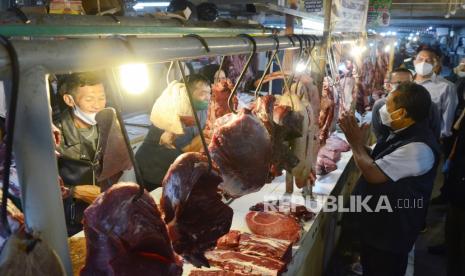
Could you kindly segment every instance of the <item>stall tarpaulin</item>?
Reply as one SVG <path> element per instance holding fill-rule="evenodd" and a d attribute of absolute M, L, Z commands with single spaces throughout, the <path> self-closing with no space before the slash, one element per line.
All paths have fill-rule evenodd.
<path fill-rule="evenodd" d="M 390 20 L 390 10 L 392 2 L 392 0 L 370 0 L 369 2 L 369 6 L 367 18 L 367 23 L 369 27 L 380 27 L 378 26 L 384 27 L 389 26 Z"/>
<path fill-rule="evenodd" d="M 332 4 L 331 13 L 331 32 L 365 32 L 366 25 L 369 0 L 333 0 Z"/>

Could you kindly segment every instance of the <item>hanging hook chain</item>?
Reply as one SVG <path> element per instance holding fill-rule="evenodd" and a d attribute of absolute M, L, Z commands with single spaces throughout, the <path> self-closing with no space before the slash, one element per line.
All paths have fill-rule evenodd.
<path fill-rule="evenodd" d="M 252 46 L 252 50 L 242 71 L 234 86 L 234 87 L 231 92 L 228 99 L 228 105 L 231 112 L 235 114 L 237 113 L 234 109 L 233 102 L 233 98 L 236 93 L 236 91 L 245 74 L 248 69 L 257 49 L 255 39 L 251 36 L 247 34 L 241 34 L 237 37 L 242 37 L 247 39 L 251 42 Z"/>
<path fill-rule="evenodd" d="M 264 80 L 275 58 L 278 53 L 279 49 L 279 40 L 277 36 L 275 35 L 269 36 L 274 39 L 276 43 L 276 47 L 272 54 L 271 55 L 268 63 L 258 84 L 255 91 L 255 99 L 259 98 L 258 97 L 259 91 L 260 91 Z"/>

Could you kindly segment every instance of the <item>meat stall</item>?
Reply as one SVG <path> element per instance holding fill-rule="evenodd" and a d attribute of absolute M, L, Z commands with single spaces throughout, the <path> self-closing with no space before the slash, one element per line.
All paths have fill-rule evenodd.
<path fill-rule="evenodd" d="M 173 169 L 164 179 L 164 189 L 158 189 L 149 194 L 135 184 L 122 184 L 105 192 L 86 213 L 87 250 L 82 243 L 83 232 L 70 239 L 73 265 L 70 258 L 63 215 L 63 207 L 56 182 L 57 172 L 51 137 L 47 74 L 80 71 L 117 66 L 131 62 L 155 63 L 191 59 L 196 57 L 247 54 L 251 57 L 257 52 L 271 51 L 270 64 L 275 62 L 281 66 L 277 52 L 281 50 L 300 50 L 295 62 L 316 63 L 312 51 L 318 40 L 306 36 L 282 37 L 260 35 L 253 38 L 246 35 L 221 37 L 217 31 L 213 37 L 188 36 L 152 37 L 148 34 L 137 38 L 103 37 L 86 29 L 72 35 L 87 37 L 70 39 L 14 40 L 12 44 L 18 54 L 21 76 L 19 83 L 17 125 L 18 140 L 14 144 L 22 193 L 26 224 L 30 230 L 38 233 L 58 255 L 68 274 L 78 271 L 86 257 L 86 273 L 93 273 L 106 260 L 112 260 L 112 268 L 126 269 L 143 258 L 142 267 L 156 267 L 170 275 L 179 275 L 183 266 L 183 275 L 205 275 L 199 267 L 212 265 L 213 273 L 227 269 L 221 260 L 229 260 L 226 266 L 242 273 L 269 275 L 322 275 L 339 237 L 341 213 L 318 211 L 328 203 L 328 196 L 348 196 L 358 176 L 348 147 L 342 146 L 343 136 L 335 131 L 338 107 L 346 103 L 338 98 L 354 98 L 354 85 L 349 89 L 337 87 L 329 79 L 323 85 L 322 101 L 326 105 L 320 106 L 319 82 L 312 79 L 312 71 L 286 72 L 281 68 L 279 73 L 284 81 L 283 95 L 273 95 L 259 92 L 262 80 L 276 78 L 276 72 L 271 72 L 261 78 L 250 109 L 238 110 L 232 107 L 232 99 L 243 72 L 227 98 L 228 114 L 222 114 L 211 131 L 211 141 L 205 155 L 197 153 L 187 153 L 173 163 Z M 136 254 L 122 236 L 129 235 L 125 232 L 105 236 L 107 244 L 102 244 L 102 237 L 125 223 L 118 215 L 118 211 L 132 219 L 144 218 L 130 227 L 134 235 L 150 235 L 150 229 L 164 229 L 150 246 L 166 249 L 163 254 L 138 247 Z M 268 201 L 280 201 L 306 207 L 310 210 L 297 215 L 277 212 L 270 216 L 260 208 Z M 10 74 L 9 55 L 0 50 L 0 73 Z M 102 210 L 110 210 L 111 230 L 101 227 Z M 210 206 L 217 211 L 210 223 L 198 223 Z M 193 208 L 184 212 L 196 217 L 193 221 L 181 217 L 180 201 Z M 257 245 L 260 241 L 282 251 L 261 253 Z M 98 251 L 105 247 L 119 246 L 124 253 L 104 254 Z M 216 189 L 218 184 L 228 196 L 237 197 L 232 201 L 218 197 Z M 204 192 L 195 187 L 200 178 L 206 184 Z M 178 195 L 178 188 L 186 182 L 190 188 Z M 225 155 L 225 143 L 227 139 L 234 142 Z M 114 201 L 108 198 L 120 198 L 122 203 L 113 208 Z M 217 240 L 225 242 L 227 250 L 219 248 Z M 205 199 L 208 204 L 194 202 L 193 198 Z M 253 249 L 241 243 L 241 239 L 247 244 L 254 240 Z M 238 180 L 236 166 L 245 177 Z M 132 196 L 142 203 L 132 205 Z M 100 254 L 83 256 L 86 251 Z M 189 245 L 184 241 L 187 235 L 191 239 Z M 237 151 L 246 144 L 247 151 Z M 143 133 L 140 129 L 134 129 L 134 134 Z M 38 185 L 36 179 L 42 179 L 44 184 Z M 241 140 L 249 133 L 250 140 Z M 288 186 L 290 182 L 295 184 L 290 191 Z M 133 141 L 137 147 L 138 137 Z M 179 256 L 184 257 L 184 266 Z M 182 33 L 191 31 L 187 27 Z M 269 259 L 269 265 L 262 262 Z M 51 35 L 44 32 L 41 36 Z"/>

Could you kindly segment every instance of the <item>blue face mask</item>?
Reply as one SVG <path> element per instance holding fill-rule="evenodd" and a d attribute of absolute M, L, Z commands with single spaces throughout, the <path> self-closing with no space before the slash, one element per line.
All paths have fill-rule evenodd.
<path fill-rule="evenodd" d="M 194 99 L 193 102 L 194 106 L 196 109 L 197 110 L 204 110 L 208 109 L 209 103 L 208 101 L 202 101 Z"/>

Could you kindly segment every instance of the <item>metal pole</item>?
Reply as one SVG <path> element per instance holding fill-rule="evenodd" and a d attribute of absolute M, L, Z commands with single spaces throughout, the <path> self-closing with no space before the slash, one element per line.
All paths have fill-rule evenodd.
<path fill-rule="evenodd" d="M 213 22 L 206 22 L 198 21 L 186 22 L 176 19 L 149 17 L 140 17 L 118 16 L 116 21 L 110 17 L 106 16 L 84 15 L 56 15 L 27 13 L 26 15 L 31 23 L 25 24 L 12 12 L 0 12 L 0 33 L 6 36 L 69 36 L 136 35 L 175 35 L 179 36 L 192 33 L 201 34 L 205 36 L 214 36 L 237 35 L 241 33 L 246 33 L 256 35 L 261 35 L 270 34 L 270 31 L 257 24 L 245 24 L 241 22 L 233 20 Z"/>
<path fill-rule="evenodd" d="M 129 38 L 125 40 L 113 38 L 101 39 L 79 39 L 14 41 L 13 44 L 17 52 L 21 68 L 30 68 L 34 66 L 41 65 L 45 67 L 49 73 L 65 73 L 69 72 L 94 70 L 118 66 L 127 63 L 133 63 L 137 62 L 148 63 L 165 62 L 177 60 L 191 59 L 206 56 L 218 56 L 250 53 L 252 46 L 246 38 L 237 37 L 205 38 L 210 49 L 210 53 L 205 53 L 203 45 L 195 38 L 186 37 L 182 38 Z M 273 38 L 263 37 L 256 37 L 257 52 L 274 50 L 276 43 Z M 9 60 L 5 50 L 0 48 L 0 76 L 5 75 L 9 72 Z M 280 49 L 297 49 L 298 44 L 294 47 L 286 37 L 280 37 Z M 127 49 L 129 44 L 132 51 Z"/>
<path fill-rule="evenodd" d="M 16 117 L 14 149 L 18 175 L 22 191 L 22 203 L 27 226 L 35 233 L 40 234 L 40 238 L 56 251 L 62 262 L 68 275 L 72 275 L 72 269 L 67 240 L 64 212 L 60 189 L 58 182 L 58 172 L 51 126 L 51 115 L 46 78 L 46 71 L 43 67 L 37 66 L 21 72 L 17 113 Z"/>

